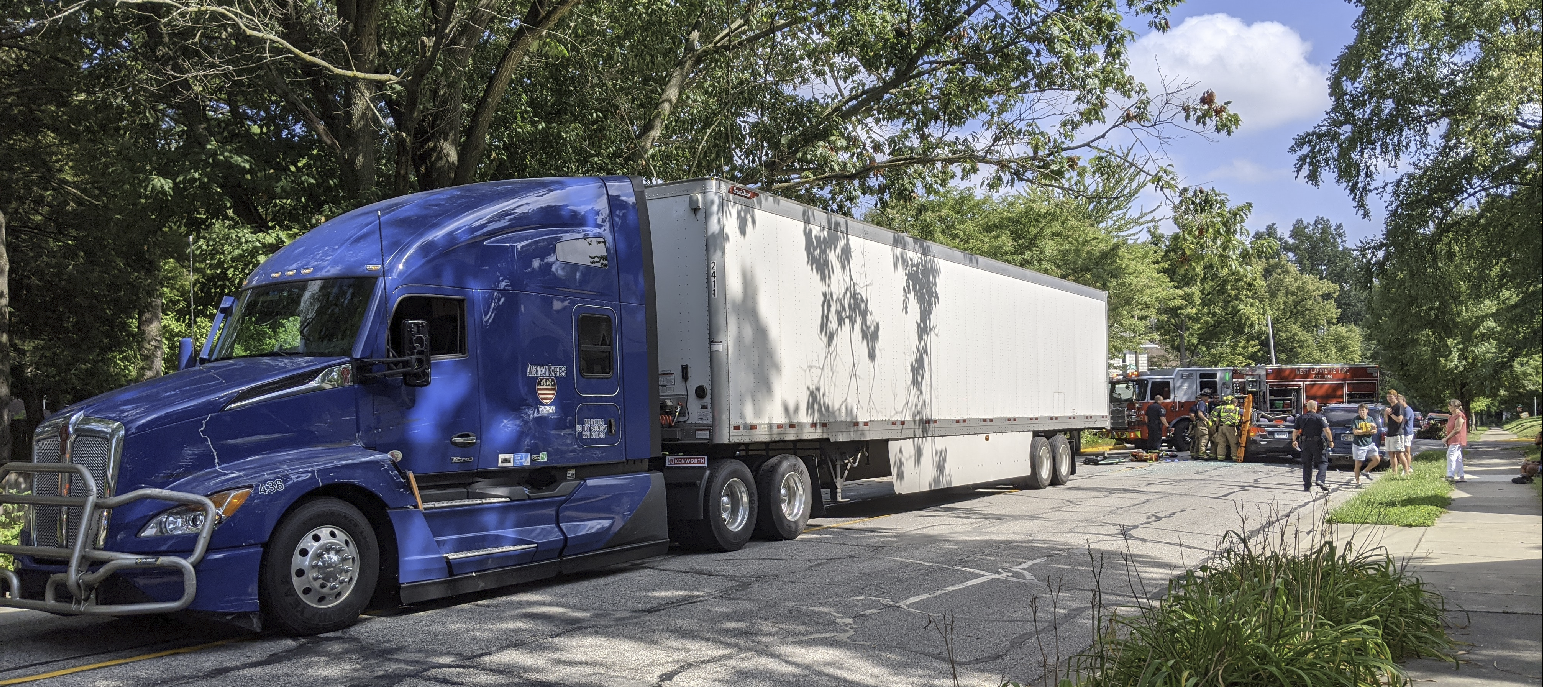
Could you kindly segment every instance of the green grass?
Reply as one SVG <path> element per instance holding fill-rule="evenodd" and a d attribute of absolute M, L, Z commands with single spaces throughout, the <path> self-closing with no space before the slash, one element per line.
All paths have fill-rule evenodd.
<path fill-rule="evenodd" d="M 0 506 L 0 544 L 15 545 L 19 543 L 19 535 L 22 528 L 24 511 L 22 507 L 16 506 Z M 14 565 L 10 556 L 0 553 L 0 569 L 10 569 Z M 0 480 L 0 490 L 10 491 L 15 488 L 15 483 L 11 481 L 12 477 L 5 480 Z"/>
<path fill-rule="evenodd" d="M 1118 442 L 1109 437 L 1107 432 L 1095 430 L 1085 430 L 1081 432 L 1081 448 L 1084 453 L 1101 450 L 1112 447 Z"/>
<path fill-rule="evenodd" d="M 1404 571 L 1383 548 L 1363 553 L 1327 540 L 1300 552 L 1284 534 L 1278 542 L 1257 547 L 1242 543 L 1215 556 L 1210 563 L 1173 580 L 1161 600 L 1140 599 L 1136 614 L 1104 614 L 1095 596 L 1096 631 L 1093 648 L 1075 657 L 1063 686 L 1092 687 L 1197 687 L 1241 685 L 1341 685 L 1348 687 L 1408 684 L 1397 661 L 1424 656 L 1446 658 L 1451 646 L 1442 627 L 1443 602 L 1438 594 Z"/>
<path fill-rule="evenodd" d="M 22 527 L 22 520 L 19 507 L 13 512 L 9 509 L 0 509 L 0 544 L 17 545 L 20 531 Z M 10 556 L 0 553 L 0 569 L 10 569 L 13 565 Z"/>
<path fill-rule="evenodd" d="M 1512 421 L 1504 426 L 1504 430 L 1521 438 L 1532 439 L 1538 436 L 1541 427 L 1543 429 L 1543 418 L 1537 417 L 1530 417 Z"/>
<path fill-rule="evenodd" d="M 1416 455 L 1413 460 L 1414 476 L 1396 477 L 1385 471 L 1363 491 L 1331 512 L 1328 517 L 1330 523 L 1353 524 L 1395 525 L 1410 527 L 1428 527 L 1433 525 L 1451 503 L 1452 485 L 1445 481 L 1445 452 L 1438 450 L 1428 450 Z"/>

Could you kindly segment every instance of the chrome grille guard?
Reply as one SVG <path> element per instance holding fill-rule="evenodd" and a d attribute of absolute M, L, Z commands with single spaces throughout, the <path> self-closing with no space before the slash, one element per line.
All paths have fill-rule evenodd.
<path fill-rule="evenodd" d="M 84 496 L 64 496 L 0 493 L 0 505 L 51 506 L 81 509 L 82 516 L 71 547 L 0 545 L 0 553 L 48 559 L 68 560 L 68 571 L 52 574 L 46 582 L 43 601 L 22 598 L 20 579 L 13 571 L 0 569 L 0 606 L 75 615 L 131 615 L 173 612 L 187 608 L 196 596 L 197 582 L 194 568 L 205 556 L 216 521 L 216 510 L 210 499 L 198 495 L 161 489 L 140 489 L 120 496 L 99 498 L 96 482 L 85 466 L 71 463 L 13 463 L 0 465 L 0 482 L 11 473 L 71 474 L 75 476 L 72 486 L 84 489 Z M 103 519 L 97 516 L 104 511 L 146 498 L 200 507 L 205 511 L 205 518 L 192 553 L 185 558 L 177 555 L 142 555 L 102 550 L 88 546 Z M 183 594 L 177 601 L 119 604 L 97 604 L 94 597 L 97 586 L 120 569 L 168 568 L 178 570 L 182 574 Z M 70 593 L 71 601 L 57 599 L 57 589 L 61 586 Z"/>

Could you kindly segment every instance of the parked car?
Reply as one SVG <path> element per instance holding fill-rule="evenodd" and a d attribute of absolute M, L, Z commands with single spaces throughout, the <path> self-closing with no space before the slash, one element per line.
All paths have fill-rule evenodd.
<path fill-rule="evenodd" d="M 1330 467 L 1351 468 L 1353 464 L 1352 457 L 1352 447 L 1354 440 L 1352 427 L 1358 416 L 1358 404 L 1330 404 L 1323 407 L 1320 411 L 1328 421 L 1334 437 L 1334 446 L 1328 451 Z M 1378 429 L 1375 439 L 1379 454 L 1384 460 L 1378 464 L 1377 470 L 1386 467 L 1386 456 L 1383 448 L 1386 435 L 1386 428 L 1382 404 L 1369 405 L 1368 419 L 1375 423 Z"/>
<path fill-rule="evenodd" d="M 1294 416 L 1287 415 L 1279 416 L 1261 415 L 1255 420 L 1253 434 L 1248 442 L 1244 460 L 1252 462 L 1287 461 L 1300 461 L 1300 452 L 1292 447 L 1292 437 Z"/>
<path fill-rule="evenodd" d="M 1446 424 L 1450 417 L 1448 413 L 1432 413 L 1425 415 L 1423 423 L 1417 425 L 1416 437 L 1423 439 L 1440 439 L 1445 429 Z"/>

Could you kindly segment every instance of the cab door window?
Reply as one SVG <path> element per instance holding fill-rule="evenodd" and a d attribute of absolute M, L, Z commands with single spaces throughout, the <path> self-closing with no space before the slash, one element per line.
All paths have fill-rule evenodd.
<path fill-rule="evenodd" d="M 388 340 L 392 357 L 406 355 L 402 339 L 402 323 L 411 320 L 422 320 L 428 322 L 431 358 L 462 357 L 467 356 L 465 302 L 463 298 L 439 296 L 407 296 L 398 301 L 389 329 Z"/>

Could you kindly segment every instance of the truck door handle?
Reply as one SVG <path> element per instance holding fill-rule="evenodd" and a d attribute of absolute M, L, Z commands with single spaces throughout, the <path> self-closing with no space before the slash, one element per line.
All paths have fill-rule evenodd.
<path fill-rule="evenodd" d="M 616 434 L 616 420 L 608 418 L 606 420 L 607 434 L 612 435 Z"/>
<path fill-rule="evenodd" d="M 460 448 L 467 448 L 475 446 L 478 440 L 475 434 L 471 433 L 460 433 L 455 435 L 450 439 L 450 443 L 455 447 Z"/>

